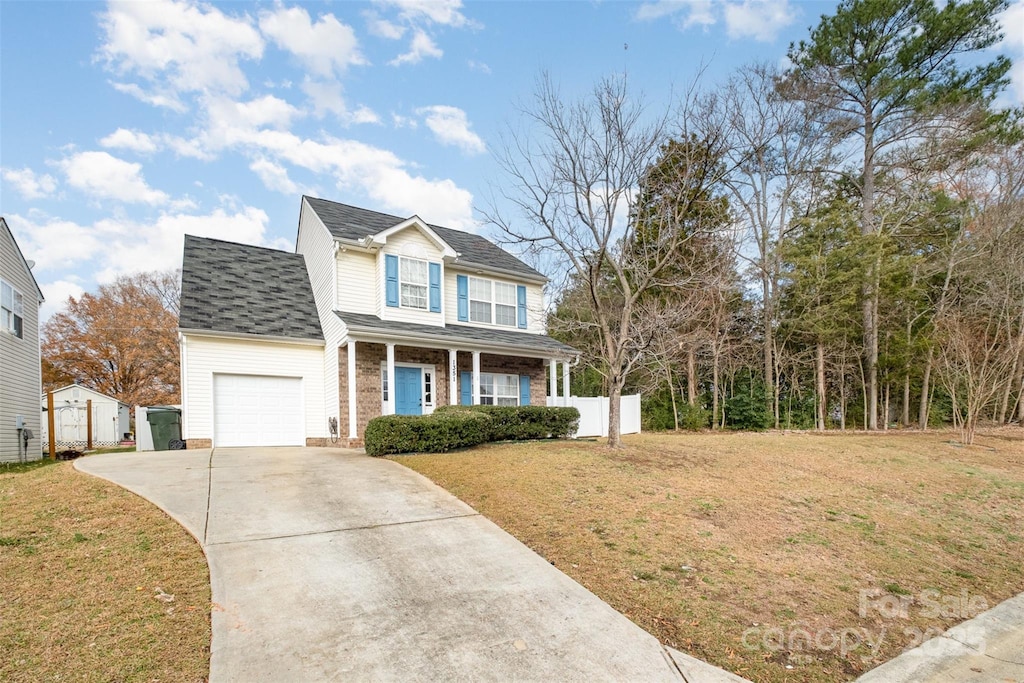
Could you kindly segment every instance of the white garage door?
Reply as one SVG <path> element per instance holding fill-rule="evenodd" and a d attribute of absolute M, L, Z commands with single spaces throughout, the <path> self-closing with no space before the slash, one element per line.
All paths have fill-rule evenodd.
<path fill-rule="evenodd" d="M 219 374 L 214 376 L 214 424 L 215 434 L 214 445 L 218 447 L 249 446 L 301 446 L 305 444 L 301 384 L 300 378 Z"/>

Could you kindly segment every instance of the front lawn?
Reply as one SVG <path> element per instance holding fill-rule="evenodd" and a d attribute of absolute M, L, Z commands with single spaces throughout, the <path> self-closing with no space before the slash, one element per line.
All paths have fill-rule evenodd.
<path fill-rule="evenodd" d="M 509 443 L 442 455 L 399 456 L 394 459 L 434 480 L 487 516 L 663 642 L 755 681 L 844 681 L 1024 589 L 1024 430 L 1008 430 L 979 438 L 973 447 L 960 446 L 952 433 L 855 435 L 825 434 L 653 434 L 625 438 L 627 447 L 616 452 L 594 442 Z"/>
<path fill-rule="evenodd" d="M 193 683 L 206 680 L 209 672 L 210 594 L 208 567 L 198 543 L 180 526 L 148 502 L 108 482 L 75 471 L 71 462 L 44 462 L 0 468 L 0 681 L 177 681 Z"/>

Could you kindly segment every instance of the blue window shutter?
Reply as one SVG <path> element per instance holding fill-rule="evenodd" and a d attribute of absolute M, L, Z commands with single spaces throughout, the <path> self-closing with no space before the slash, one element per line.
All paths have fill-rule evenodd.
<path fill-rule="evenodd" d="M 441 312 L 441 268 L 439 263 L 429 263 L 429 308 L 430 312 Z"/>
<path fill-rule="evenodd" d="M 467 371 L 461 372 L 460 393 L 460 405 L 472 405 L 472 373 Z"/>
<path fill-rule="evenodd" d="M 457 275 L 458 314 L 458 321 L 469 321 L 468 290 L 468 277 L 464 275 Z"/>
<path fill-rule="evenodd" d="M 399 302 L 398 262 L 398 257 L 394 255 L 385 255 L 386 294 L 386 305 L 390 307 L 399 307 Z"/>
<path fill-rule="evenodd" d="M 517 285 L 517 301 L 518 305 L 517 309 L 518 327 L 525 329 L 527 325 L 526 291 L 526 287 L 522 285 Z"/>
<path fill-rule="evenodd" d="M 530 375 L 520 375 L 519 381 L 520 401 L 520 406 L 526 406 L 530 405 L 531 398 L 530 397 Z"/>

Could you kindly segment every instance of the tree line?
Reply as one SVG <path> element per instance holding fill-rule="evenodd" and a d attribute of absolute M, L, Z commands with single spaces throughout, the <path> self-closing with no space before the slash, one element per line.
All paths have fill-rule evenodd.
<path fill-rule="evenodd" d="M 581 350 L 584 370 L 576 373 L 575 393 L 607 393 L 611 399 L 610 444 L 618 444 L 618 400 L 623 391 L 642 390 L 649 427 L 872 429 L 953 424 L 969 444 L 980 421 L 1024 423 L 1024 158 L 1019 111 L 998 104 L 1008 83 L 1009 59 L 984 52 L 1001 41 L 997 18 L 1005 1 L 845 0 L 788 51 L 788 68 L 756 63 L 739 70 L 722 86 L 702 91 L 699 79 L 668 112 L 654 113 L 621 76 L 605 79 L 581 99 L 566 99 L 550 78 L 541 77 L 534 100 L 522 108 L 522 126 L 508 130 L 499 159 L 508 177 L 485 216 L 511 240 L 525 245 L 565 276 L 549 318 L 550 333 Z"/>

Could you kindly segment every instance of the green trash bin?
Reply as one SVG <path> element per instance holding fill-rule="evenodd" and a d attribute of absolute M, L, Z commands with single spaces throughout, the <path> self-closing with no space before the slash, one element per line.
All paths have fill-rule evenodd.
<path fill-rule="evenodd" d="M 181 441 L 181 410 L 174 408 L 148 408 L 147 413 L 147 422 L 150 424 L 154 447 L 158 451 L 171 449 L 171 441 Z"/>

